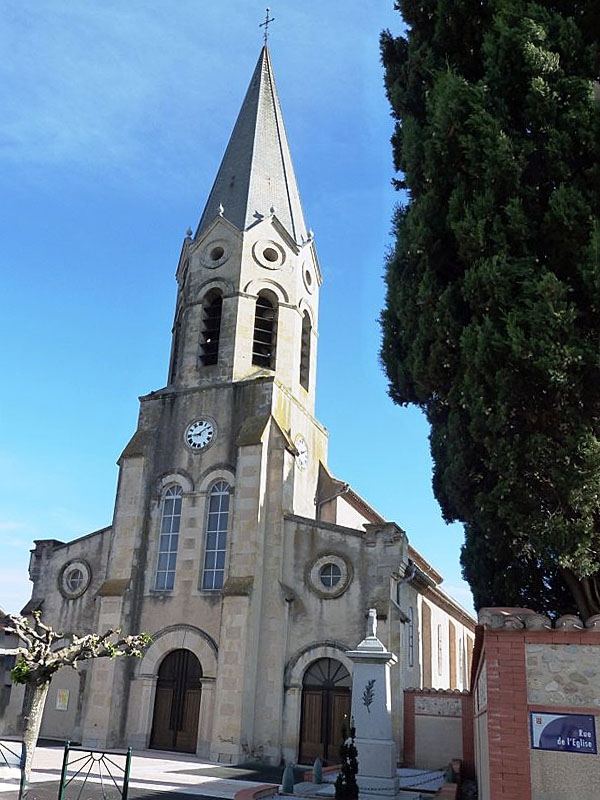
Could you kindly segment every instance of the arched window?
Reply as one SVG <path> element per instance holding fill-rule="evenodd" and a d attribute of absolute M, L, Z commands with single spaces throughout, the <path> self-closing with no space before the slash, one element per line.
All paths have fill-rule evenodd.
<path fill-rule="evenodd" d="M 208 506 L 205 533 L 205 547 L 204 564 L 201 585 L 202 589 L 209 590 L 221 589 L 223 585 L 225 562 L 227 533 L 229 520 L 230 486 L 226 481 L 220 480 L 213 486 L 208 496 Z"/>
<path fill-rule="evenodd" d="M 168 591 L 173 589 L 175 573 L 180 525 L 183 490 L 181 486 L 175 485 L 168 488 L 163 497 L 158 558 L 155 585 L 156 591 Z"/>
<path fill-rule="evenodd" d="M 260 294 L 257 299 L 256 304 L 252 355 L 252 364 L 274 370 L 275 364 L 276 332 L 277 310 L 275 305 L 267 296 Z"/>
<path fill-rule="evenodd" d="M 300 359 L 300 373 L 299 378 L 301 386 L 308 391 L 309 385 L 310 365 L 311 323 L 309 314 L 305 310 L 302 320 L 301 346 Z"/>
<path fill-rule="evenodd" d="M 220 292 L 215 291 L 208 294 L 204 301 L 203 312 L 203 326 L 201 344 L 201 353 L 200 358 L 203 366 L 214 365 L 218 363 L 219 343 L 221 324 L 223 299 Z"/>

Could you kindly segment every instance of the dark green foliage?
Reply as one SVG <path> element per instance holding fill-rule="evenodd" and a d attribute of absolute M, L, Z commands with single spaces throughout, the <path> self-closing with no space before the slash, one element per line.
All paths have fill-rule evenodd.
<path fill-rule="evenodd" d="M 584 616 L 600 612 L 600 199 L 599 13 L 595 2 L 500 0 L 401 0 L 396 4 L 408 27 L 405 37 L 381 36 L 387 90 L 397 124 L 393 140 L 394 162 L 407 195 L 394 220 L 396 245 L 387 262 L 387 300 L 382 316 L 383 341 L 381 355 L 395 403 L 420 405 L 430 421 L 435 493 L 446 520 L 465 522 L 466 538 L 462 555 L 463 571 L 473 590 L 476 605 L 526 605 L 551 613 L 572 611 L 576 605 Z"/>
<path fill-rule="evenodd" d="M 348 738 L 345 726 L 342 729 L 342 743 L 340 747 L 340 753 L 341 767 L 335 782 L 335 796 L 336 800 L 357 800 L 359 793 L 356 777 L 358 771 L 357 750 L 355 744 L 355 727 L 351 724 Z"/>

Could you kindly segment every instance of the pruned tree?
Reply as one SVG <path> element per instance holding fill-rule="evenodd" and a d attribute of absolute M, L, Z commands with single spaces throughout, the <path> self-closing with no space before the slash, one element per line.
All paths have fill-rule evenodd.
<path fill-rule="evenodd" d="M 397 0 L 407 29 L 402 37 L 384 33 L 381 43 L 387 92 L 397 123 L 392 143 L 399 188 L 407 192 L 394 220 L 396 242 L 387 264 L 387 296 L 382 318 L 383 341 L 381 355 L 394 402 L 421 406 L 430 424 L 434 491 L 446 520 L 464 522 L 463 572 L 473 591 L 476 605 L 528 605 L 553 614 L 579 609 L 584 618 L 600 611 L 600 90 L 600 15 L 595 0 Z"/>
<path fill-rule="evenodd" d="M 77 668 L 80 663 L 92 659 L 107 657 L 132 656 L 141 657 L 151 640 L 148 634 L 121 636 L 119 629 L 109 630 L 102 634 L 93 633 L 82 636 L 61 634 L 42 622 L 40 611 L 35 611 L 32 620 L 18 615 L 7 615 L 9 622 L 5 627 L 6 633 L 16 635 L 22 644 L 13 648 L 0 648 L 0 655 L 16 655 L 16 661 L 10 675 L 14 683 L 25 685 L 26 689 L 23 712 L 24 718 L 22 772 L 20 798 L 26 795 L 44 708 L 51 681 L 55 673 L 64 667 Z"/>

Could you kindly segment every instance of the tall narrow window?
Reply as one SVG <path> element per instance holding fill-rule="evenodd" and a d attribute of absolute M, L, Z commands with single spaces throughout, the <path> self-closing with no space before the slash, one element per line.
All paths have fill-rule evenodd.
<path fill-rule="evenodd" d="M 438 663 L 438 675 L 442 675 L 443 667 L 443 651 L 442 630 L 442 626 L 438 623 L 437 629 L 437 633 Z"/>
<path fill-rule="evenodd" d="M 311 320 L 308 313 L 306 310 L 303 315 L 302 322 L 301 347 L 300 360 L 300 373 L 299 377 L 301 386 L 308 391 L 309 385 L 310 361 Z"/>
<path fill-rule="evenodd" d="M 172 346 L 171 351 L 169 373 L 169 384 L 173 383 L 177 374 L 178 362 L 179 358 L 181 325 L 181 319 L 179 314 L 177 314 L 174 325 L 173 330 Z"/>
<path fill-rule="evenodd" d="M 181 487 L 176 485 L 168 488 L 165 493 L 163 499 L 157 570 L 155 584 L 155 589 L 159 591 L 167 591 L 173 589 L 175 573 L 181 515 L 181 511 L 183 491 Z"/>
<path fill-rule="evenodd" d="M 203 327 L 201 345 L 201 354 L 200 358 L 203 365 L 214 365 L 218 363 L 219 346 L 222 312 L 222 296 L 219 292 L 210 293 L 205 299 L 203 310 Z"/>
<path fill-rule="evenodd" d="M 408 616 L 408 648 L 407 646 L 408 654 L 408 661 L 409 667 L 414 667 L 414 610 L 413 606 L 410 606 Z"/>
<path fill-rule="evenodd" d="M 210 491 L 208 499 L 208 508 L 205 535 L 205 548 L 204 565 L 202 579 L 202 589 L 211 590 L 221 589 L 223 585 L 225 564 L 227 532 L 229 519 L 230 487 L 226 481 L 218 481 Z"/>
<path fill-rule="evenodd" d="M 276 318 L 277 314 L 276 307 L 270 299 L 263 295 L 258 296 L 256 303 L 253 344 L 252 359 L 253 364 L 270 369 L 274 369 L 275 363 L 276 328 Z"/>
<path fill-rule="evenodd" d="M 456 628 L 452 621 L 448 620 L 448 652 L 449 672 L 450 676 L 449 683 L 449 688 L 454 689 L 458 688 L 457 675 Z"/>

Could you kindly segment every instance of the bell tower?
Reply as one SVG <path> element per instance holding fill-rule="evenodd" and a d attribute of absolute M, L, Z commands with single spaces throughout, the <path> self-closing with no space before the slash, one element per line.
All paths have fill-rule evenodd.
<path fill-rule="evenodd" d="M 283 674 L 289 593 L 282 578 L 286 560 L 286 521 L 289 517 L 316 520 L 319 479 L 327 460 L 327 433 L 314 417 L 319 288 L 322 280 L 312 234 L 306 227 L 267 47 L 262 50 L 196 233 L 189 231 L 183 243 L 176 274 L 178 288 L 167 386 L 142 397 L 137 429 L 119 459 L 120 474 L 107 559 L 106 579 L 96 605 L 98 629 L 146 630 L 159 641 L 198 642 L 194 651 L 202 669 L 202 712 L 198 730 L 180 734 L 197 743 L 196 752 L 230 764 L 243 759 L 254 742 L 262 742 L 264 757 L 279 762 L 282 741 L 272 735 L 283 712 L 283 695 L 270 691 L 273 675 Z M 143 747 L 162 741 L 153 685 L 136 684 L 135 691 L 148 691 L 146 700 L 138 699 L 147 717 L 116 699 L 131 690 L 126 666 L 111 666 L 102 670 L 92 666 L 84 739 L 96 746 L 119 742 L 125 729 L 138 731 L 131 740 Z M 103 703 L 108 687 L 115 688 L 111 705 Z"/>
<path fill-rule="evenodd" d="M 305 223 L 268 50 L 263 47 L 210 195 L 194 236 L 189 233 L 184 242 L 177 272 L 178 289 L 168 387 L 187 389 L 226 381 L 245 381 L 261 375 L 270 375 L 310 412 L 314 411 L 315 393 L 318 298 L 321 276 L 312 234 Z"/>

